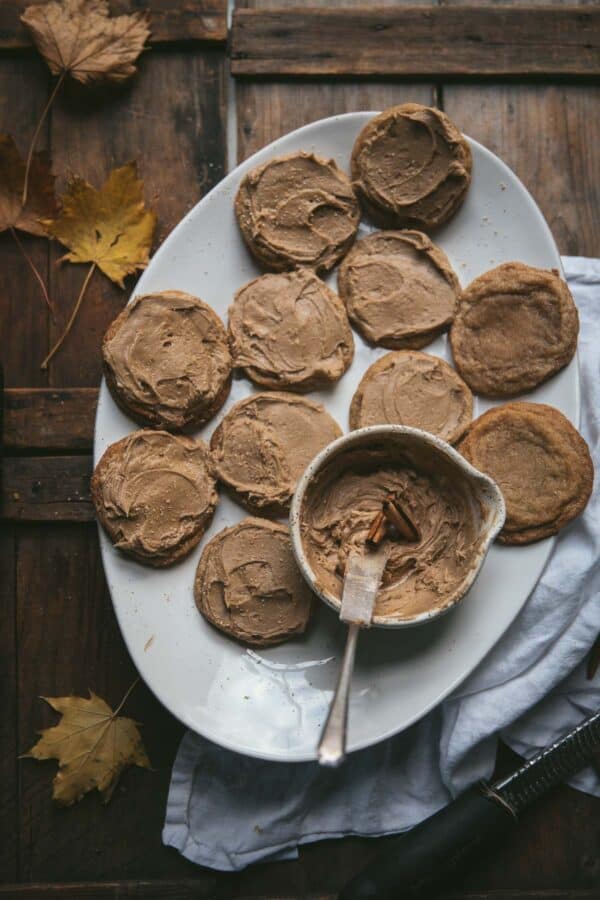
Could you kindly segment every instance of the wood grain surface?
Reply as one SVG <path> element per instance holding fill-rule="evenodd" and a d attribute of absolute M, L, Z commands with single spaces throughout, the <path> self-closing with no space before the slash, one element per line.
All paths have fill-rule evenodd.
<path fill-rule="evenodd" d="M 90 494 L 91 458 L 87 456 L 19 456 L 5 458 L 3 466 L 1 504 L 3 518 L 7 521 L 48 522 L 75 521 L 81 522 L 92 521 L 94 517 Z"/>
<path fill-rule="evenodd" d="M 65 187 L 65 173 L 76 172 L 98 188 L 113 167 L 137 158 L 139 174 L 144 181 L 145 202 L 158 214 L 156 247 L 180 219 L 224 174 L 225 110 L 224 68 L 220 54 L 208 51 L 155 50 L 143 59 L 137 77 L 112 95 L 90 98 L 88 93 L 74 88 L 60 98 L 52 116 L 50 142 L 55 170 L 60 173 L 59 188 Z M 101 363 L 98 351 L 104 331 L 125 304 L 137 279 L 129 278 L 124 292 L 98 271 L 93 276 L 79 315 L 69 338 L 49 366 L 49 384 L 53 386 L 97 386 L 101 376 Z M 57 245 L 51 251 L 50 290 L 59 308 L 56 324 L 50 328 L 53 341 L 63 329 L 87 271 L 87 266 L 56 263 L 64 251 Z"/>
<path fill-rule="evenodd" d="M 480 76 L 572 76 L 591 77 L 600 74 L 600 8 L 540 7 L 536 10 L 480 4 L 467 9 L 446 6 L 426 7 L 365 7 L 350 14 L 345 10 L 331 7 L 270 10 L 240 9 L 234 13 L 231 40 L 231 62 L 233 74 L 238 76 L 277 75 L 325 76 L 329 75 L 410 76 L 446 76 L 472 78 Z"/>
<path fill-rule="evenodd" d="M 192 3 L 167 0 L 111 0 L 110 8 L 113 15 L 133 12 L 137 10 L 149 10 L 151 18 L 151 43 L 190 41 L 224 42 L 227 37 L 227 0 L 196 0 Z M 31 44 L 27 30 L 20 21 L 20 15 L 28 4 L 22 0 L 3 0 L 0 4 L 0 50 L 30 48 Z"/>
<path fill-rule="evenodd" d="M 433 103 L 435 98 L 433 84 L 404 84 L 360 82 L 324 83 L 274 80 L 254 82 L 245 80 L 238 83 L 236 89 L 238 133 L 238 159 L 241 161 L 265 145 L 286 133 L 318 119 L 341 113 L 361 110 L 380 109 L 403 102 L 417 102 L 429 105 Z"/>
<path fill-rule="evenodd" d="M 39 367 L 48 346 L 49 316 L 40 289 L 8 231 L 0 234 L 0 345 L 6 385 L 32 387 L 46 385 L 46 377 Z M 48 77 L 46 66 L 37 58 L 27 60 L 0 56 L 0 131 L 12 134 L 22 156 L 26 157 L 30 137 L 47 99 Z M 25 249 L 47 281 L 49 262 L 49 243 L 44 239 L 23 234 L 19 236 Z M 38 146 L 38 150 L 48 150 L 48 129 L 43 129 Z"/>
<path fill-rule="evenodd" d="M 443 107 L 465 132 L 499 155 L 518 175 L 532 194 L 548 221 L 562 254 L 597 256 L 600 252 L 600 147 L 598 140 L 600 90 L 596 87 L 580 85 L 447 85 L 443 91 Z"/>
<path fill-rule="evenodd" d="M 48 451 L 65 450 L 91 451 L 98 392 L 97 388 L 52 389 L 42 388 L 15 388 L 4 391 L 4 446 L 7 451 L 23 450 L 44 450 Z"/>
<path fill-rule="evenodd" d="M 216 873 L 196 867 L 160 843 L 171 765 L 183 730 L 140 682 L 135 688 L 124 711 L 139 721 L 154 771 L 128 770 L 108 808 L 93 794 L 70 810 L 57 809 L 49 797 L 55 764 L 16 759 L 36 740 L 36 731 L 57 719 L 38 695 L 85 694 L 90 687 L 115 705 L 137 676 L 118 628 L 103 575 L 89 491 L 94 410 L 101 368 L 100 343 L 104 329 L 129 296 L 96 273 L 75 331 L 47 374 L 38 365 L 70 310 L 86 269 L 57 265 L 60 249 L 24 235 L 24 246 L 49 280 L 59 319 L 51 323 L 37 287 L 9 235 L 0 235 L 0 347 L 6 382 L 0 537 L 0 703 L 4 714 L 0 737 L 0 897 L 145 898 L 175 900 L 328 899 L 387 842 L 353 838 L 304 846 L 298 860 L 254 866 L 239 874 Z M 240 160 L 282 134 L 321 117 L 359 109 L 379 109 L 408 100 L 441 106 L 469 134 L 503 157 L 524 181 L 548 218 L 562 253 L 598 255 L 600 243 L 600 133 L 597 35 L 585 36 L 599 14 L 594 0 L 571 12 L 561 0 L 535 0 L 519 17 L 523 33 L 502 31 L 482 46 L 483 24 L 499 20 L 503 29 L 516 27 L 515 0 L 484 4 L 474 20 L 462 0 L 384 0 L 382 13 L 360 0 L 310 0 L 341 25 L 325 47 L 326 30 L 313 26 L 319 15 L 297 0 L 241 0 L 256 44 L 260 36 L 259 77 L 249 71 L 234 41 L 236 115 L 231 115 Z M 110 168 L 136 157 L 145 185 L 146 202 L 159 212 L 158 243 L 225 171 L 228 80 L 224 44 L 225 0 L 151 1 L 155 48 L 141 57 L 138 76 L 113 94 L 86 94 L 73 85 L 60 96 L 39 144 L 51 151 L 61 190 L 70 170 L 100 185 Z M 479 860 L 464 880 L 448 886 L 447 900 L 593 900 L 600 895 L 600 823 L 597 800 L 562 786 L 530 810 L 507 841 Z M 18 48 L 0 56 L 0 130 L 12 133 L 23 154 L 52 85 L 46 67 L 31 50 L 17 15 L 26 3 L 0 2 L 0 48 Z M 446 79 L 449 53 L 426 56 L 416 30 L 398 37 L 397 22 L 428 23 L 453 22 L 459 61 L 468 67 Z M 497 773 L 508 772 L 518 759 L 501 745 Z M 113 13 L 144 7 L 142 0 L 109 0 Z M 537 57 L 520 81 L 508 67 L 522 65 L 535 50 Z M 392 48 L 376 59 L 373 40 Z M 374 20 L 391 27 L 370 33 Z M 291 32 L 273 21 L 292 22 Z"/>

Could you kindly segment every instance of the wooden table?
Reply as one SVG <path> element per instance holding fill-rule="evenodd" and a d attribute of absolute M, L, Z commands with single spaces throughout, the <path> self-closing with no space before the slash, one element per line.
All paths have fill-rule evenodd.
<path fill-rule="evenodd" d="M 92 96 L 72 87 L 61 93 L 39 143 L 50 151 L 61 189 L 70 170 L 99 185 L 111 167 L 136 157 L 145 185 L 146 200 L 159 214 L 158 242 L 164 238 L 184 213 L 225 174 L 228 157 L 241 159 L 279 135 L 312 120 L 339 112 L 382 108 L 408 99 L 440 106 L 469 134 L 499 154 L 520 176 L 543 209 L 563 253 L 595 255 L 600 251 L 599 6 L 489 4 L 466 11 L 461 0 L 357 6 L 353 1 L 321 3 L 309 9 L 298 0 L 248 0 L 234 12 L 229 44 L 225 0 L 199 0 L 185 5 L 174 0 L 110 0 L 114 12 L 148 5 L 152 11 L 153 47 L 140 61 L 138 77 L 109 96 Z M 101 371 L 99 348 L 103 332 L 128 297 L 96 272 L 72 335 L 45 373 L 39 363 L 65 322 L 84 275 L 82 267 L 56 265 L 61 249 L 40 239 L 24 237 L 26 248 L 47 278 L 58 309 L 58 322 L 50 321 L 36 285 L 9 235 L 0 236 L 0 345 L 6 380 L 0 576 L 0 681 L 2 720 L 0 731 L 0 897 L 115 897 L 176 898 L 331 895 L 385 842 L 353 839 L 320 843 L 303 849 L 297 862 L 256 866 L 241 875 L 224 875 L 196 868 L 160 843 L 170 769 L 183 729 L 140 684 L 128 702 L 128 713 L 143 723 L 143 736 L 156 771 L 129 770 L 108 808 L 93 794 L 67 811 L 55 808 L 50 797 L 54 764 L 17 759 L 34 741 L 36 731 L 54 719 L 37 696 L 94 690 L 115 704 L 136 676 L 116 623 L 103 576 L 89 495 L 94 408 Z M 597 898 L 600 894 L 600 802 L 562 787 L 527 814 L 508 843 L 480 862 L 449 896 L 476 898 Z M 0 7 L 0 129 L 13 134 L 23 154 L 51 87 L 51 80 L 19 22 L 20 0 L 2 0 Z M 498 765 L 506 767 L 516 761 L 505 749 Z"/>

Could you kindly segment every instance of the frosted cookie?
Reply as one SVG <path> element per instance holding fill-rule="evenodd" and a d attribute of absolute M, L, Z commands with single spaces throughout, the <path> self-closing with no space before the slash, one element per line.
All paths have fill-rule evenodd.
<path fill-rule="evenodd" d="M 140 430 L 109 446 L 96 467 L 91 480 L 91 493 L 98 518 L 115 547 L 141 562 L 157 567 L 170 565 L 186 555 L 199 541 L 209 524 L 218 500 L 214 471 L 208 448 L 204 443 L 163 431 Z"/>
<path fill-rule="evenodd" d="M 239 289 L 229 310 L 229 334 L 234 365 L 243 369 L 248 378 L 260 385 L 271 388 L 285 388 L 302 392 L 324 387 L 338 380 L 350 365 L 354 351 L 354 342 L 344 306 L 337 294 L 308 269 L 288 273 L 265 274 Z"/>
<path fill-rule="evenodd" d="M 531 390 L 568 364 L 576 352 L 579 325 L 577 310 L 568 287 L 555 270 L 550 271 L 534 268 L 518 262 L 510 262 L 497 267 L 475 279 L 464 291 L 450 333 L 450 341 L 456 368 L 473 391 L 492 397 L 508 397 Z"/>
<path fill-rule="evenodd" d="M 313 596 L 295 562 L 288 530 L 286 526 L 264 519 L 248 518 L 218 533 L 204 548 L 195 578 L 194 595 L 198 611 L 218 629 L 243 643 L 255 646 L 266 646 L 280 643 L 305 631 L 310 617 Z"/>
<path fill-rule="evenodd" d="M 111 324 L 104 338 L 102 351 L 105 377 L 112 395 L 124 412 L 142 424 L 176 431 L 203 424 L 211 418 L 226 400 L 230 388 L 232 367 L 226 331 L 217 314 L 203 301 L 187 293 L 171 290 L 136 297 Z"/>
<path fill-rule="evenodd" d="M 504 495 L 507 517 L 498 540 L 508 544 L 527 544 L 554 534 L 582 512 L 590 496 L 593 484 L 593 463 L 585 440 L 559 411 L 548 405 L 520 402 L 514 402 L 491 409 L 473 422 L 458 448 L 468 461 L 495 480 Z"/>
<path fill-rule="evenodd" d="M 320 271 L 329 271 L 347 251 L 354 240 L 360 219 L 359 205 L 348 176 L 339 169 L 333 160 L 327 160 L 306 152 L 299 152 L 275 158 L 251 171 L 242 181 L 235 202 L 235 211 L 243 237 L 254 256 L 268 269 L 279 271 L 301 266 Z"/>
<path fill-rule="evenodd" d="M 308 464 L 321 449 L 341 435 L 341 429 L 321 404 L 290 393 L 270 392 L 250 396 L 236 404 L 226 415 L 213 434 L 211 441 L 211 449 L 219 480 L 226 484 L 249 510 L 281 515 L 287 511 L 298 480 Z"/>
<path fill-rule="evenodd" d="M 360 132 L 353 147 L 351 162 L 353 184 L 365 211 L 374 222 L 382 227 L 412 226 L 427 229 L 435 228 L 447 221 L 456 211 L 463 201 L 471 180 L 472 156 L 467 141 L 451 120 L 440 110 L 413 103 L 407 103 L 387 109 L 370 121 Z"/>
<path fill-rule="evenodd" d="M 367 369 L 353 397 L 350 409 L 350 427 L 354 429 L 379 424 L 394 424 L 410 426 L 427 431 L 450 443 L 456 442 L 464 433 L 472 418 L 473 397 L 470 390 L 450 365 L 438 357 L 415 351 L 399 351 L 386 354 Z"/>
<path fill-rule="evenodd" d="M 432 243 L 426 235 L 418 231 L 374 232 L 357 242 L 340 267 L 338 275 L 338 287 L 352 323 L 365 339 L 375 344 L 393 349 L 409 348 L 420 349 L 449 327 L 456 311 L 460 289 L 458 280 L 444 252 Z"/>

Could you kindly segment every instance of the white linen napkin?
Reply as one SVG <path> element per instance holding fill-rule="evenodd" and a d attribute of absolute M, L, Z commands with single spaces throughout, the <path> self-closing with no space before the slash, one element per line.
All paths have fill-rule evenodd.
<path fill-rule="evenodd" d="M 322 769 L 315 763 L 268 763 L 226 751 L 188 731 L 183 740 L 174 763 L 162 840 L 195 863 L 221 870 L 238 870 L 258 860 L 295 858 L 300 844 L 348 835 L 377 836 L 406 830 L 434 812 L 474 782 L 493 773 L 498 736 L 525 758 L 533 755 L 600 707 L 600 674 L 592 681 L 586 680 L 584 660 L 600 628 L 600 491 L 597 477 L 592 497 L 583 515 L 560 533 L 551 559 L 535 590 L 509 630 L 471 676 L 432 713 L 403 733 L 376 746 L 351 755 L 339 770 Z M 582 389 L 582 432 L 591 449 L 596 470 L 600 471 L 600 260 L 566 256 L 562 262 L 580 313 L 581 329 L 579 343 Z M 591 767 L 578 774 L 571 783 L 576 787 L 600 797 L 600 781 Z"/>

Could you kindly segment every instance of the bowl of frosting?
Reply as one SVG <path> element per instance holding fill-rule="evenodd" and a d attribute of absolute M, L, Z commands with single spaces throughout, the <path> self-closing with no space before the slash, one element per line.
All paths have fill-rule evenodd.
<path fill-rule="evenodd" d="M 375 542 L 389 541 L 389 556 L 377 597 L 372 622 L 374 626 L 405 627 L 431 621 L 453 608 L 465 595 L 479 574 L 490 546 L 505 520 L 505 503 L 496 482 L 470 465 L 452 446 L 423 430 L 397 425 L 378 425 L 359 429 L 332 442 L 313 459 L 298 482 L 290 510 L 290 530 L 295 557 L 305 579 L 318 596 L 339 613 L 346 559 L 352 551 L 366 549 Z"/>

